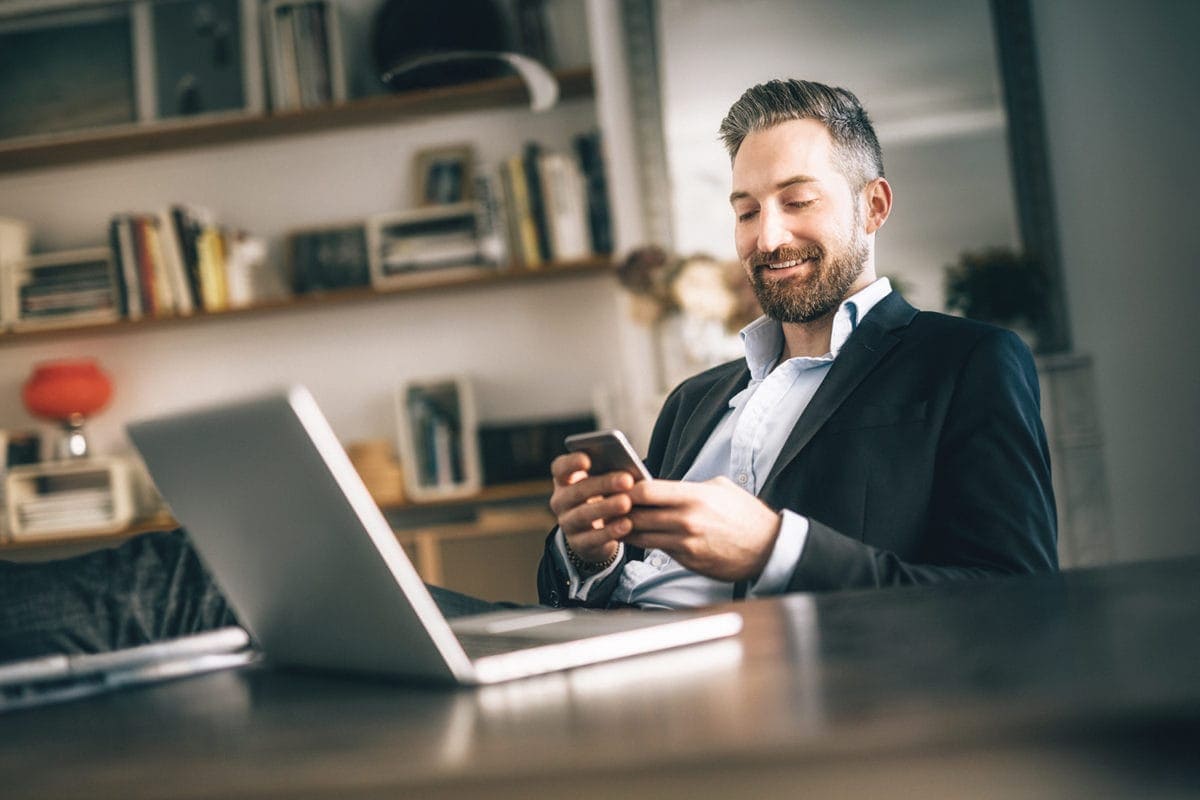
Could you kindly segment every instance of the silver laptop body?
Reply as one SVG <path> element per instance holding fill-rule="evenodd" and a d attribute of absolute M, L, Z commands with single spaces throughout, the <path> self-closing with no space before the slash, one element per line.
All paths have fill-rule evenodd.
<path fill-rule="evenodd" d="M 309 392 L 298 386 L 288 391 L 131 424 L 127 429 L 155 482 L 244 625 L 273 664 L 376 674 L 443 683 L 490 683 L 735 635 L 743 620 L 737 612 L 594 612 L 539 608 L 501 611 L 448 621 L 439 610 Z"/>

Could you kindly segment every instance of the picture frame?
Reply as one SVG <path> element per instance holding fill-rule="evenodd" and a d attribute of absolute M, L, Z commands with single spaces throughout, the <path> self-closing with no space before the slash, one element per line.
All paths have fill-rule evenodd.
<path fill-rule="evenodd" d="M 144 90 L 148 115 L 154 119 L 236 116 L 264 113 L 265 105 L 258 9 L 255 0 L 158 0 L 152 4 L 135 7 L 138 15 L 150 15 L 148 20 L 134 20 L 149 31 L 149 37 L 142 37 L 151 51 L 149 85 Z"/>
<path fill-rule="evenodd" d="M 6 57 L 0 65 L 0 84 L 6 88 L 0 104 L 0 139 L 31 137 L 130 125 L 146 118 L 139 107 L 140 96 L 136 68 L 135 18 L 131 5 L 67 8 L 51 4 L 31 14 L 29 3 L 13 14 L 0 9 L 0 50 Z"/>
<path fill-rule="evenodd" d="M 0 300 L 4 318 L 12 331 L 33 330 L 115 322 L 121 318 L 120 303 L 115 261 L 111 249 L 106 246 L 28 256 L 25 260 L 4 264 L 3 296 Z"/>
<path fill-rule="evenodd" d="M 367 220 L 368 251 L 371 285 L 380 291 L 408 285 L 436 283 L 447 279 L 493 271 L 499 266 L 481 240 L 479 209 L 473 202 L 377 214 Z"/>
<path fill-rule="evenodd" d="M 109 129 L 120 130 L 182 117 L 237 117 L 262 113 L 265 106 L 260 46 L 258 0 L 113 0 L 109 2 L 82 2 L 78 0 L 46 0 L 40 3 L 22 2 L 0 9 L 0 50 L 9 55 L 0 66 L 0 84 L 5 86 L 5 99 L 0 102 L 0 140 Z M 172 98 L 186 98 L 186 115 Z M 209 61 L 206 68 L 197 59 Z"/>
<path fill-rule="evenodd" d="M 414 189 L 414 206 L 424 207 L 464 203 L 473 200 L 475 164 L 474 148 L 467 143 L 453 146 L 433 148 L 418 151 L 413 158 Z"/>
<path fill-rule="evenodd" d="M 482 484 L 478 437 L 478 418 L 472 384 L 464 374 L 447 376 L 405 379 L 399 382 L 394 396 L 398 430 L 398 446 L 406 495 L 416 503 L 472 496 L 480 491 Z"/>
<path fill-rule="evenodd" d="M 292 290 L 299 295 L 367 286 L 371 284 L 371 270 L 368 246 L 367 221 L 359 219 L 339 223 L 291 230 L 286 237 L 286 262 Z"/>

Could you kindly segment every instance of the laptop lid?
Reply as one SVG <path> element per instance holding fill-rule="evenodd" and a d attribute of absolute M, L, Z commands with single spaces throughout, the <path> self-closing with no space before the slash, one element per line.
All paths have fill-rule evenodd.
<path fill-rule="evenodd" d="M 194 545 L 244 624 L 273 662 L 285 665 L 376 673 L 443 682 L 473 682 L 473 667 L 307 389 L 298 387 L 257 398 L 131 424 L 127 430 L 174 515 L 189 530 Z"/>

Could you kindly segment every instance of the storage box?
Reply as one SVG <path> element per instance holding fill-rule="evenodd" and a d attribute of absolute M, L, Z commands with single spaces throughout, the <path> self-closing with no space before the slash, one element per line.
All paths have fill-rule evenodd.
<path fill-rule="evenodd" d="M 15 542 L 27 542 L 58 538 L 116 533 L 126 528 L 135 516 L 129 464 L 122 459 L 90 459 L 75 461 L 58 461 L 11 467 L 5 480 L 9 540 Z"/>

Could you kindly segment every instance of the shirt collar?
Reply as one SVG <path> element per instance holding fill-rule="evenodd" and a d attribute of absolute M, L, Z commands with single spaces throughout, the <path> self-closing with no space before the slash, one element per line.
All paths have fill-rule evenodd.
<path fill-rule="evenodd" d="M 763 380 L 776 364 L 783 349 L 784 339 L 781 323 L 764 315 L 749 324 L 740 332 L 752 380 Z M 874 306 L 892 291 L 890 281 L 884 276 L 842 301 L 834 316 L 830 351 L 824 359 L 831 360 L 836 357 L 853 331 Z"/>

